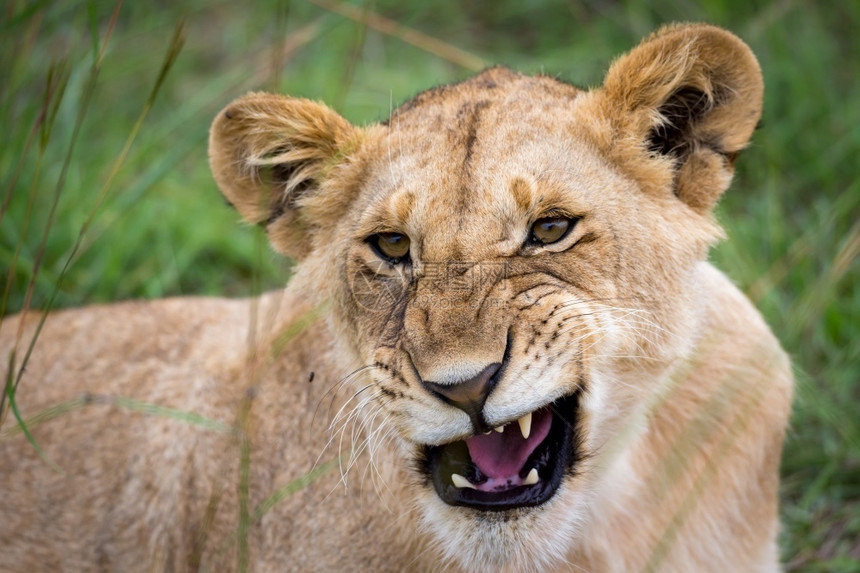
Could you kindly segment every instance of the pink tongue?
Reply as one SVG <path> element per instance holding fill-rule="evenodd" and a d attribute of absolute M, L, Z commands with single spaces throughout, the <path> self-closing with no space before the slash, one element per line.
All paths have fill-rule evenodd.
<path fill-rule="evenodd" d="M 528 439 L 524 439 L 516 421 L 505 426 L 503 434 L 494 431 L 486 435 L 479 435 L 466 439 L 466 444 L 472 461 L 484 475 L 490 478 L 509 478 L 520 473 L 529 456 L 548 435 L 552 421 L 552 414 L 548 408 L 543 408 L 533 413 L 531 431 Z"/>

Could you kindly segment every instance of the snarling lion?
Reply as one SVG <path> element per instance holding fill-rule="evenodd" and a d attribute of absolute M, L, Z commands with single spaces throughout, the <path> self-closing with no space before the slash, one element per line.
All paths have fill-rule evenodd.
<path fill-rule="evenodd" d="M 792 392 L 792 373 L 785 354 L 751 303 L 705 259 L 721 232 L 712 212 L 760 118 L 763 86 L 758 62 L 742 40 L 706 24 L 665 27 L 612 64 L 601 87 L 585 91 L 548 76 L 529 77 L 497 66 L 461 83 L 429 89 L 400 107 L 383 123 L 357 128 L 319 102 L 254 92 L 229 104 L 213 121 L 209 146 L 212 172 L 225 197 L 247 221 L 264 226 L 274 248 L 298 261 L 287 290 L 251 300 L 188 298 L 118 304 L 50 314 L 15 395 L 33 442 L 10 416 L 0 435 L 0 569 L 7 571 L 349 570 L 354 571 L 778 571 L 778 468 Z M 28 341 L 39 316 L 3 320 L 2 356 L 9 359 L 20 328 Z"/>

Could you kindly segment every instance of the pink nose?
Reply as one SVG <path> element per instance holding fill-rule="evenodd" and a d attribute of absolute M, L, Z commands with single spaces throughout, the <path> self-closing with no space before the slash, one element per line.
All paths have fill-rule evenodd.
<path fill-rule="evenodd" d="M 485 424 L 480 416 L 487 398 L 495 386 L 496 382 L 495 376 L 501 367 L 501 363 L 492 363 L 484 368 L 479 374 L 462 382 L 451 384 L 444 384 L 428 381 L 423 382 L 424 386 L 432 393 L 444 401 L 464 411 L 471 419 L 476 431 L 480 431 Z"/>

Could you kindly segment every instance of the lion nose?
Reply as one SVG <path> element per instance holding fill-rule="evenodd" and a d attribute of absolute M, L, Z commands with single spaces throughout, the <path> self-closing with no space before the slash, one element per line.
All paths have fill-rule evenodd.
<path fill-rule="evenodd" d="M 423 382 L 426 388 L 444 401 L 464 411 L 470 418 L 477 431 L 485 425 L 480 415 L 487 398 L 495 386 L 496 382 L 495 376 L 501 367 L 501 363 L 492 363 L 484 368 L 475 376 L 462 382 L 451 384 L 444 384 L 428 381 Z"/>

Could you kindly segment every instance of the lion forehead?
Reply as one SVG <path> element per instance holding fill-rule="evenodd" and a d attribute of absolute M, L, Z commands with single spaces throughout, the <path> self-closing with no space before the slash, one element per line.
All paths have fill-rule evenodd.
<path fill-rule="evenodd" d="M 572 100 L 584 92 L 573 85 L 548 76 L 526 76 L 501 66 L 491 68 L 458 84 L 437 86 L 422 92 L 395 109 L 387 123 L 415 121 L 422 122 L 422 115 L 441 115 L 449 118 L 451 114 L 465 113 L 469 108 L 463 105 L 484 101 L 505 101 L 507 105 L 513 106 L 519 103 L 520 110 L 527 111 L 542 99 Z"/>
<path fill-rule="evenodd" d="M 422 254 L 433 259 L 459 257 L 475 258 L 476 253 L 466 254 L 470 247 L 479 252 L 488 245 L 510 244 L 511 249 L 522 241 L 525 223 L 563 198 L 589 204 L 581 195 L 598 180 L 611 176 L 573 112 L 581 90 L 548 77 L 525 77 L 504 68 L 493 68 L 466 82 L 425 91 L 396 110 L 384 127 L 385 131 L 369 159 L 364 201 L 357 202 L 355 211 L 369 230 L 382 222 L 417 239 L 432 236 L 439 246 L 422 241 Z M 458 229 L 458 237 L 437 231 L 448 228 Z M 463 243 L 461 250 L 451 243 Z"/>
<path fill-rule="evenodd" d="M 398 147 L 399 143 L 410 143 L 409 150 L 428 160 L 433 157 L 458 155 L 464 168 L 471 167 L 479 148 L 491 143 L 503 146 L 512 140 L 533 138 L 540 133 L 556 127 L 567 118 L 571 118 L 570 106 L 583 92 L 572 85 L 544 76 L 530 77 L 502 68 L 492 68 L 460 84 L 434 88 L 421 93 L 395 110 L 384 125 L 389 128 L 389 137 L 395 140 L 385 142 L 395 152 L 402 153 L 407 149 Z"/>

